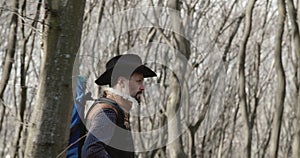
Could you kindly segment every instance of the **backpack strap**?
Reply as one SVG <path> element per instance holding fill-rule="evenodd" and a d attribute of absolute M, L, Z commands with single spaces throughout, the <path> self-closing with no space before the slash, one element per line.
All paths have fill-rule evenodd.
<path fill-rule="evenodd" d="M 124 118 L 124 112 L 116 102 L 112 100 L 107 98 L 102 97 L 98 99 L 97 99 L 89 109 L 86 115 L 86 120 L 87 120 L 93 117 L 93 115 L 100 110 L 105 109 L 112 109 L 116 113 L 117 123 L 122 122 L 124 121 L 118 119 L 120 118 Z M 122 117 L 119 117 L 120 116 Z"/>

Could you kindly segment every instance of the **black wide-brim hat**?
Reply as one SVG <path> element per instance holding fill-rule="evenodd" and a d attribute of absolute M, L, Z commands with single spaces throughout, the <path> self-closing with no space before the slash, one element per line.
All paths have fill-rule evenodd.
<path fill-rule="evenodd" d="M 142 64 L 142 60 L 141 59 L 138 55 L 132 54 L 123 54 L 125 55 L 120 55 L 116 56 L 109 60 L 106 64 L 106 71 L 102 74 L 100 76 L 96 81 L 95 79 L 95 83 L 99 85 L 107 85 L 107 84 L 111 85 L 111 82 L 115 80 L 117 77 L 122 76 L 128 78 L 135 72 L 143 74 L 144 78 L 152 77 L 157 76 L 156 73 L 146 66 Z"/>

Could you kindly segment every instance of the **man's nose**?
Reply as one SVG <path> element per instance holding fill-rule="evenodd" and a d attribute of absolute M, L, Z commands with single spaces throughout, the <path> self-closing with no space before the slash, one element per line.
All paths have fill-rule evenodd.
<path fill-rule="evenodd" d="M 140 87 L 140 91 L 141 89 L 143 92 L 144 88 L 145 88 L 143 82 Z"/>

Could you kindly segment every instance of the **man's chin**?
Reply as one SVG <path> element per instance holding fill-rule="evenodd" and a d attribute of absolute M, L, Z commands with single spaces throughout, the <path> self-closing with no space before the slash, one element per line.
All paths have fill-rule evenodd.
<path fill-rule="evenodd" d="M 137 94 L 134 98 L 138 101 L 139 104 L 141 101 L 141 94 Z"/>
<path fill-rule="evenodd" d="M 141 101 L 140 97 L 135 97 L 135 98 L 139 104 Z"/>

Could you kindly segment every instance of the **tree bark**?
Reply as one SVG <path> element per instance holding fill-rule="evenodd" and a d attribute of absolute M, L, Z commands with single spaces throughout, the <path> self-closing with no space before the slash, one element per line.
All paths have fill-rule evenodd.
<path fill-rule="evenodd" d="M 244 127 L 243 132 L 244 138 L 244 157 L 246 158 L 250 158 L 251 156 L 251 149 L 252 135 L 251 131 L 252 129 L 249 116 L 250 115 L 250 111 L 247 103 L 246 88 L 245 69 L 245 65 L 246 53 L 247 43 L 249 39 L 251 30 L 252 28 L 252 14 L 256 0 L 249 0 L 248 3 L 246 10 L 245 17 L 245 29 L 242 41 L 241 40 L 238 58 L 238 67 L 239 87 L 239 91 L 240 107 L 242 115 Z"/>
<path fill-rule="evenodd" d="M 25 33 L 25 28 L 24 24 L 25 22 L 26 21 L 22 20 L 20 28 L 21 28 L 22 36 L 22 48 L 20 58 L 20 84 L 21 86 L 19 94 L 20 95 L 19 108 L 19 118 L 21 122 L 21 124 L 17 126 L 15 131 L 17 131 L 16 141 L 15 146 L 16 146 L 15 150 L 14 155 L 15 158 L 20 157 L 24 157 L 24 150 L 22 150 L 21 149 L 22 145 L 22 135 L 25 124 L 24 117 L 25 112 L 26 108 L 27 92 L 26 80 L 27 72 L 25 68 L 25 67 L 26 47 L 30 36 L 30 33 L 26 38 Z M 21 15 L 23 16 L 27 16 L 24 14 L 26 11 L 26 7 L 27 1 L 23 1 L 23 3 L 21 9 Z M 20 150 L 22 151 L 20 152 L 19 152 Z M 22 154 L 21 155 L 21 156 L 18 155 Z"/>
<path fill-rule="evenodd" d="M 293 144 L 292 149 L 293 158 L 299 158 L 300 156 L 300 93 L 298 88 L 298 96 L 297 103 L 294 105 L 298 106 L 296 107 L 297 111 L 296 115 L 297 115 L 295 122 L 296 127 L 296 131 L 294 140 Z M 299 87 L 299 82 L 298 85 Z"/>
<path fill-rule="evenodd" d="M 272 124 L 272 129 L 270 143 L 270 157 L 273 158 L 277 158 L 279 145 L 279 141 L 281 129 L 282 116 L 284 107 L 285 91 L 285 87 L 286 83 L 285 78 L 285 73 L 283 68 L 281 56 L 282 52 L 282 37 L 284 32 L 285 16 L 286 18 L 285 1 L 283 0 L 278 0 L 278 11 L 279 15 L 277 28 L 275 40 L 275 52 L 274 56 L 275 60 L 275 65 L 277 81 L 277 87 L 275 97 L 275 107 L 274 118 Z"/>
<path fill-rule="evenodd" d="M 17 14 L 19 6 L 19 0 L 13 0 L 13 8 L 14 8 L 11 19 L 9 32 L 8 43 L 6 50 L 5 60 L 0 81 L 0 100 L 3 100 L 3 95 L 7 85 L 14 60 L 15 52 L 16 52 L 17 38 L 18 18 Z M 2 112 L 0 120 L 0 131 L 1 133 L 5 112 L 6 112 L 6 108 L 7 107 L 3 106 Z"/>
<path fill-rule="evenodd" d="M 184 81 L 186 73 L 186 67 L 180 61 L 176 63 L 175 70 L 177 77 L 173 73 L 170 78 L 169 95 L 167 105 L 167 117 L 168 123 L 172 120 L 175 120 L 172 125 L 168 124 L 168 136 L 169 141 L 177 136 L 180 136 L 167 146 L 168 157 L 176 158 L 180 158 L 187 157 L 183 150 L 183 146 L 182 142 L 181 131 L 182 126 L 180 123 L 180 112 L 176 113 L 177 110 L 180 110 L 180 106 L 189 106 L 188 98 L 185 93 L 189 93 L 184 90 L 185 83 L 180 81 Z M 175 48 L 177 48 L 179 52 L 183 54 L 187 61 L 191 54 L 189 42 L 183 37 L 184 32 L 183 31 L 184 26 L 182 25 L 181 20 L 177 15 L 172 15 L 170 16 L 172 24 L 174 31 L 173 36 L 174 34 L 174 50 L 171 50 L 175 52 Z M 180 0 L 169 0 L 167 6 L 179 12 L 180 12 L 180 6 L 179 8 Z M 184 105 L 180 105 L 181 102 L 180 99 L 184 99 Z M 177 60 L 179 59 L 174 59 Z"/>
<path fill-rule="evenodd" d="M 45 27 L 43 37 L 43 57 L 39 82 L 38 91 L 32 118 L 31 120 L 32 126 L 29 127 L 29 134 L 26 145 L 25 157 L 56 157 L 67 146 L 69 135 L 69 128 L 73 103 L 72 90 L 72 69 L 76 54 L 80 45 L 83 15 L 84 12 L 85 0 L 53 0 L 45 3 Z"/>
<path fill-rule="evenodd" d="M 295 73 L 294 80 L 296 87 L 295 104 L 295 108 L 294 108 L 297 113 L 296 114 L 296 118 L 294 122 L 296 128 L 295 137 L 293 140 L 292 150 L 293 156 L 293 158 L 299 158 L 300 156 L 300 108 L 300 96 L 299 85 L 300 87 L 299 80 L 299 73 L 298 71 L 300 67 L 300 39 L 299 26 L 297 22 L 297 14 L 294 3 L 292 0 L 287 0 L 287 5 L 288 13 L 291 25 L 292 30 L 291 33 L 292 37 L 292 41 L 291 41 L 294 48 L 294 52 L 292 53 L 295 53 L 296 61 L 294 68 L 295 68 Z M 300 16 L 300 15 L 298 16 L 299 18 Z M 300 5 L 300 2 L 298 2 L 299 3 Z"/>

